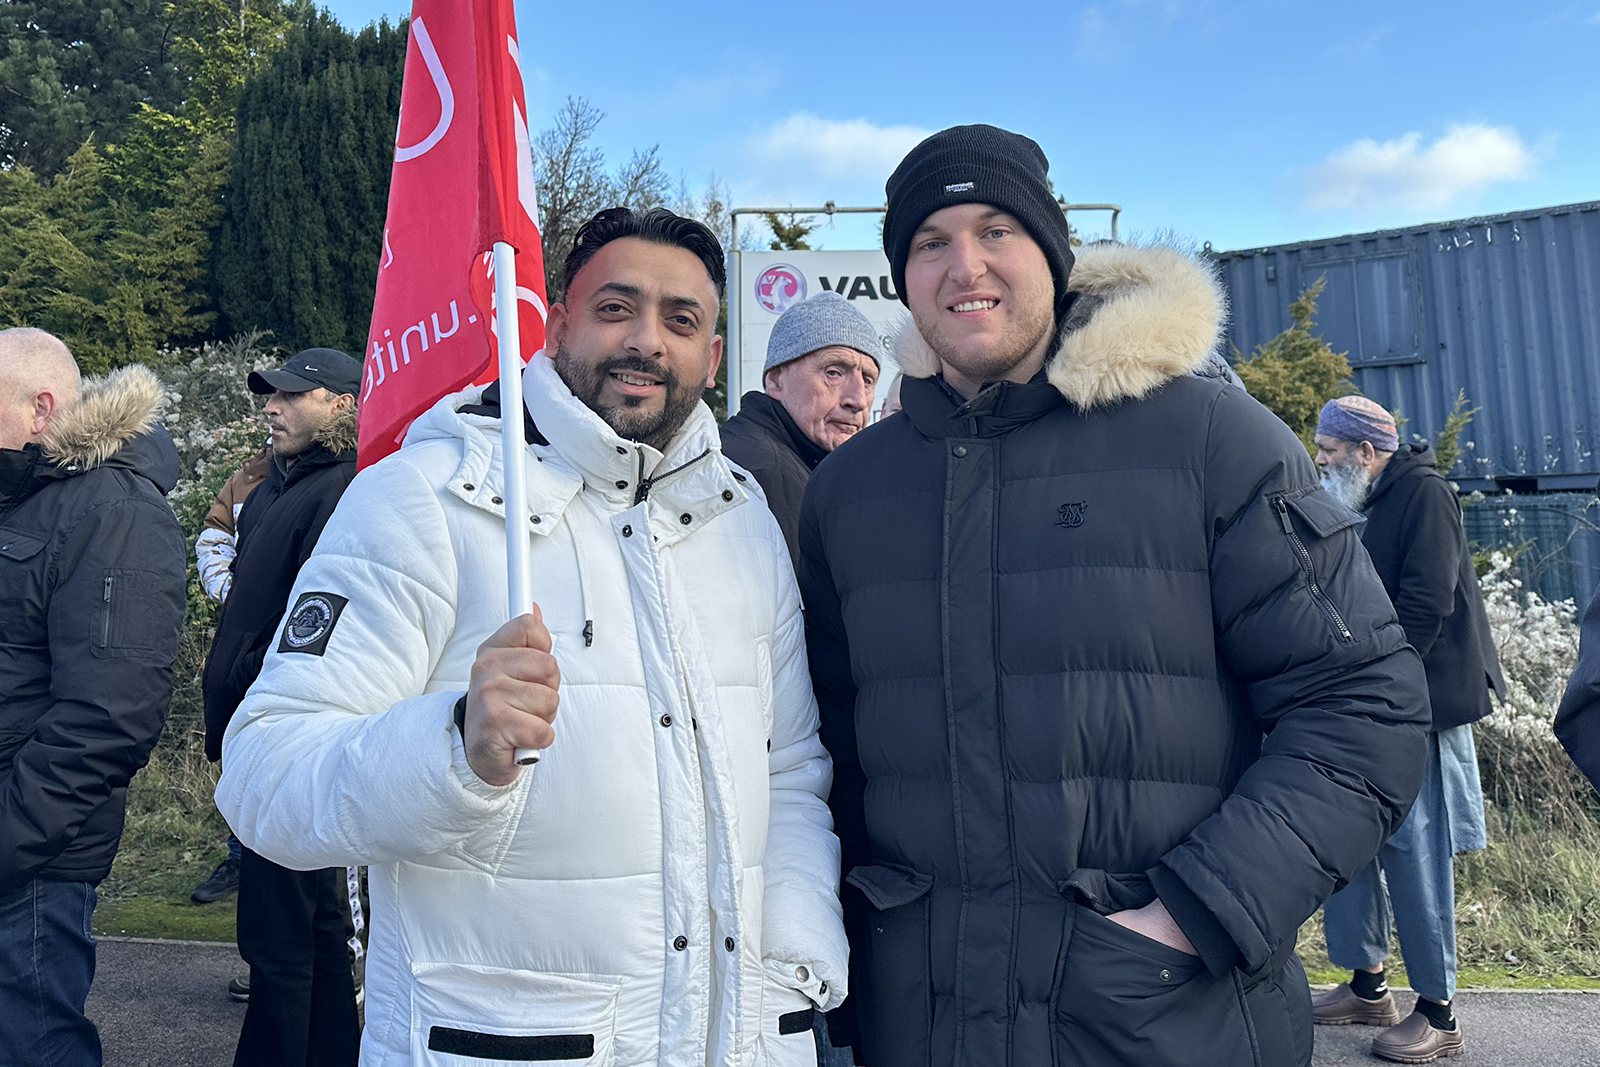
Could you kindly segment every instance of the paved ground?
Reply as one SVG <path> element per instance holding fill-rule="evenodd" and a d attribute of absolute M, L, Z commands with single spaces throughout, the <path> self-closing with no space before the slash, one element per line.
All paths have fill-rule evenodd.
<path fill-rule="evenodd" d="M 97 974 L 87 1011 L 101 1029 L 107 1067 L 228 1067 L 245 1007 L 227 998 L 226 980 L 245 971 L 233 946 L 186 942 L 117 941 L 101 938 Z M 1458 996 L 1458 1012 L 1466 1029 L 1467 1049 L 1463 1056 L 1445 1062 L 1452 1067 L 1600 1067 L 1600 992 L 1481 992 L 1465 991 Z M 1314 1067 L 1382 1064 L 1368 1054 L 1373 1027 L 1318 1028 Z M 1409 1012 L 1413 997 L 1400 993 L 1402 1011 Z"/>

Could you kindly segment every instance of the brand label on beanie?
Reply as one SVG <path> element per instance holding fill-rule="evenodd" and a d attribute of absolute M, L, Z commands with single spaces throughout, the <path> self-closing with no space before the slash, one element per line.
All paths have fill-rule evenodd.
<path fill-rule="evenodd" d="M 943 190 L 947 193 L 959 193 L 972 191 L 975 187 L 975 183 L 970 181 L 946 185 Z"/>

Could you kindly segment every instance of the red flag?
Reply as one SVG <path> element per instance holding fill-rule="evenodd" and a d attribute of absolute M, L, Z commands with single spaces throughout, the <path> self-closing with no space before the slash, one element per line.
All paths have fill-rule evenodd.
<path fill-rule="evenodd" d="M 359 414 L 358 463 L 364 467 L 396 449 L 412 421 L 442 396 L 495 376 L 493 242 L 504 240 L 516 249 L 520 355 L 524 361 L 543 345 L 546 306 L 531 153 L 512 0 L 414 0 L 383 246 L 365 358 Z"/>

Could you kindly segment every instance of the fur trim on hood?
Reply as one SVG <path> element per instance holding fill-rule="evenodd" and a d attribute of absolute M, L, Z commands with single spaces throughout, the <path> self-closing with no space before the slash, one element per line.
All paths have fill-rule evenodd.
<path fill-rule="evenodd" d="M 135 364 L 81 382 L 78 401 L 54 417 L 39 441 L 45 456 L 56 463 L 90 468 L 102 465 L 130 440 L 154 429 L 167 399 L 165 390 L 154 373 L 142 365 Z"/>
<path fill-rule="evenodd" d="M 1160 245 L 1103 244 L 1079 249 L 1068 288 L 1095 298 L 1086 317 L 1075 312 L 1062 324 L 1056 351 L 1047 362 L 1047 379 L 1072 403 L 1083 410 L 1139 398 L 1179 375 L 1227 376 L 1231 373 L 1217 350 L 1226 316 L 1226 298 L 1211 268 L 1175 247 Z M 908 318 L 895 339 L 894 357 L 908 377 L 929 377 L 939 371 L 939 361 Z"/>
<path fill-rule="evenodd" d="M 339 414 L 315 433 L 313 439 L 315 443 L 320 444 L 336 454 L 356 447 L 358 438 L 356 410 L 353 406 Z"/>

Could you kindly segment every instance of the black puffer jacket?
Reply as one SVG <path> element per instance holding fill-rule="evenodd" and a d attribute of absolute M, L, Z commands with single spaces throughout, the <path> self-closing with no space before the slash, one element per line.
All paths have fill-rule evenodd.
<path fill-rule="evenodd" d="M 1085 249 L 1071 279 L 1104 303 L 1081 300 L 1048 370 L 1029 384 L 997 384 L 966 404 L 938 379 L 907 377 L 903 413 L 868 428 L 814 472 L 803 509 L 801 582 L 823 737 L 836 763 L 832 805 L 844 852 L 855 1012 L 869 1067 L 1308 1064 L 1311 1052 L 1309 993 L 1292 949 L 1300 923 L 1371 858 L 1408 809 L 1422 776 L 1428 708 L 1423 674 L 1357 536 L 1359 517 L 1326 493 L 1294 435 L 1211 363 L 1222 303 L 1206 271 L 1171 249 Z M 1202 954 L 1189 957 L 1108 921 L 1105 913 L 1146 905 L 1158 895 Z M 938 365 L 913 334 L 896 356 L 911 376 Z"/>
<path fill-rule="evenodd" d="M 224 603 L 203 676 L 207 757 L 214 761 L 220 758 L 223 735 L 234 712 L 260 671 L 266 654 L 277 635 L 297 573 L 311 554 L 326 523 L 355 474 L 355 423 L 353 415 L 340 418 L 320 432 L 313 444 L 290 468 L 274 457 L 268 477 L 249 495 L 238 519 L 238 539 L 230 594 Z"/>
<path fill-rule="evenodd" d="M 1569 681 L 1554 723 L 1554 731 L 1578 767 L 1596 787 L 1600 789 L 1600 592 L 1596 593 L 1582 620 L 1579 657 Z"/>
<path fill-rule="evenodd" d="M 827 454 L 826 450 L 805 436 L 780 402 L 760 392 L 748 392 L 741 399 L 739 412 L 722 425 L 720 433 L 724 455 L 750 472 L 763 490 L 768 505 L 783 532 L 793 560 L 798 560 L 798 531 L 803 494 L 811 473 Z"/>
<path fill-rule="evenodd" d="M 179 459 L 170 438 L 154 422 L 164 394 L 153 373 L 131 366 L 98 381 L 83 382 L 80 403 L 56 416 L 41 446 L 0 451 L 0 893 L 37 879 L 99 883 L 109 871 L 122 833 L 126 788 L 159 737 L 172 689 L 172 665 L 185 609 L 186 545 L 164 495 L 177 481 Z"/>
<path fill-rule="evenodd" d="M 1490 713 L 1489 690 L 1504 696 L 1505 688 L 1466 538 L 1456 493 L 1438 472 L 1432 447 L 1406 444 L 1394 453 L 1372 490 L 1365 507 L 1367 522 L 1361 538 L 1390 597 L 1410 644 L 1422 655 L 1428 681 L 1434 730 L 1443 730 L 1477 721 Z"/>

